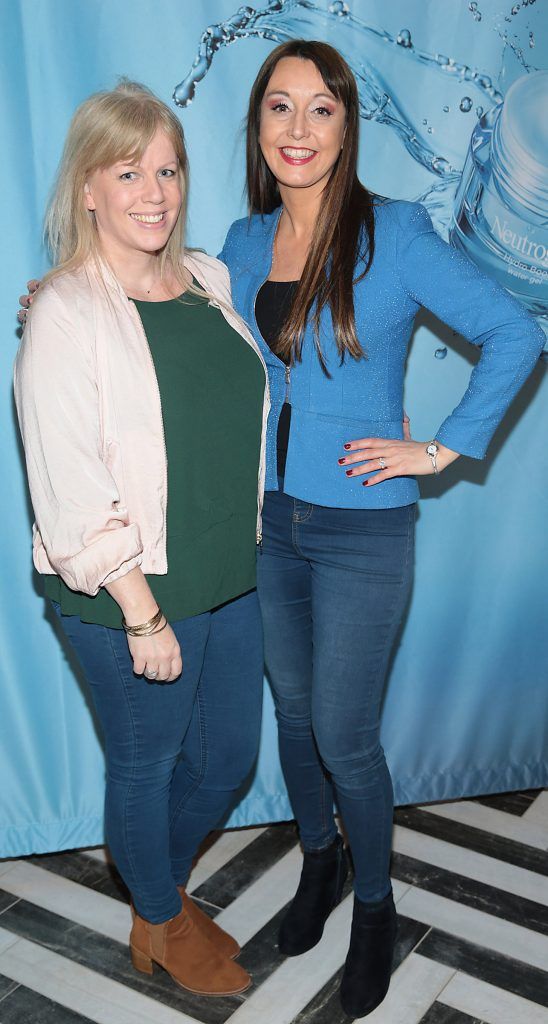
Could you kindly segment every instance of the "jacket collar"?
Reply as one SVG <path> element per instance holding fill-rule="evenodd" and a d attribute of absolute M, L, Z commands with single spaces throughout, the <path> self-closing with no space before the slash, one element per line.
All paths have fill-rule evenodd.
<path fill-rule="evenodd" d="M 253 266 L 255 275 L 264 279 L 269 275 L 272 265 L 274 240 L 283 209 L 281 205 L 271 213 L 263 215 L 254 214 L 249 222 L 248 229 L 250 236 L 256 238 L 256 243 L 250 253 L 250 262 Z"/>

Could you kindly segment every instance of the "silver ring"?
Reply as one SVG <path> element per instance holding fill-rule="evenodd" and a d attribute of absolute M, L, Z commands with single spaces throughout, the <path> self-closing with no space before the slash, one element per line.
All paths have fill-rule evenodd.
<path fill-rule="evenodd" d="M 145 675 L 148 679 L 154 679 L 157 677 L 158 673 L 157 671 L 147 671 L 146 670 Z"/>
<path fill-rule="evenodd" d="M 385 470 L 386 468 L 386 462 L 384 458 L 382 457 L 380 457 L 378 461 L 379 461 L 379 463 L 381 470 Z"/>

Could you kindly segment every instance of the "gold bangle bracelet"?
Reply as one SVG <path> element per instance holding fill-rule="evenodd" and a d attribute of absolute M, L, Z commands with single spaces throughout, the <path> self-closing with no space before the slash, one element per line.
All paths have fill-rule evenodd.
<path fill-rule="evenodd" d="M 146 634 L 149 635 L 155 635 L 161 632 L 167 627 L 168 623 L 167 617 L 163 624 L 163 625 L 158 628 L 157 628 L 150 634 Z"/>
<path fill-rule="evenodd" d="M 163 611 L 159 608 L 153 617 L 144 623 L 132 626 L 129 626 L 124 617 L 122 620 L 122 625 L 126 633 L 126 634 L 137 637 L 149 635 L 154 632 L 161 620 L 163 615 Z"/>

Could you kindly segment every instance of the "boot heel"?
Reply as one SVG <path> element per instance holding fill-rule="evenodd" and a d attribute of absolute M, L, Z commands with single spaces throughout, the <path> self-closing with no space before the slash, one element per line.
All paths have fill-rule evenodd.
<path fill-rule="evenodd" d="M 153 973 L 153 963 L 150 957 L 137 950 L 133 947 L 131 947 L 131 956 L 133 967 L 138 971 L 145 974 L 152 975 Z"/>
<path fill-rule="evenodd" d="M 343 846 L 342 837 L 339 833 L 332 844 L 324 850 L 304 854 L 303 865 L 300 882 L 294 897 L 281 924 L 278 939 L 278 946 L 281 953 L 287 956 L 301 955 L 314 947 L 320 940 L 329 914 L 340 901 L 348 870 L 347 856 Z"/>

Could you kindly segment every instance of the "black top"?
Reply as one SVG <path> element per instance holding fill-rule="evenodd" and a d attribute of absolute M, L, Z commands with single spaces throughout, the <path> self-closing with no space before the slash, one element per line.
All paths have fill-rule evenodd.
<path fill-rule="evenodd" d="M 274 346 L 294 295 L 298 281 L 274 281 L 266 280 L 257 294 L 255 313 L 258 326 L 262 336 L 270 349 L 274 351 Z M 277 464 L 278 476 L 284 477 L 290 429 L 291 409 L 290 402 L 286 398 L 279 419 L 277 437 Z M 282 360 L 288 365 L 289 359 Z"/>

